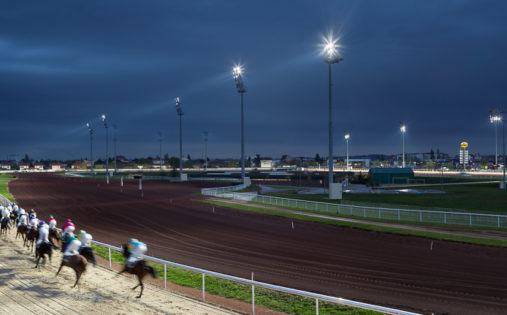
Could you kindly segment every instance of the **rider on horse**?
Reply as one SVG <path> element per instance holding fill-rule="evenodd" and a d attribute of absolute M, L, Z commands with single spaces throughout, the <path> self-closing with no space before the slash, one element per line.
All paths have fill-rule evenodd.
<path fill-rule="evenodd" d="M 65 253 L 64 251 L 63 261 L 68 261 L 68 260 L 71 256 L 79 254 L 79 249 L 81 245 L 81 242 L 76 238 L 72 232 L 69 233 L 71 234 L 68 234 L 66 242 L 65 241 L 66 246 Z"/>
<path fill-rule="evenodd" d="M 11 213 L 7 207 L 4 208 L 4 207 L 0 205 L 1 213 L 1 221 L 4 222 L 4 221 L 9 219 L 10 215 L 10 213 Z"/>
<path fill-rule="evenodd" d="M 27 216 L 24 209 L 20 209 L 19 215 L 18 218 L 18 227 L 22 226 L 26 226 L 27 224 Z"/>
<path fill-rule="evenodd" d="M 81 230 L 79 235 L 80 237 L 81 242 L 81 246 L 82 248 L 87 247 L 91 247 L 91 244 L 92 238 L 91 234 L 86 233 L 86 231 L 82 230 Z"/>
<path fill-rule="evenodd" d="M 63 225 L 62 229 L 64 232 L 62 236 L 63 243 L 62 246 L 62 251 L 65 251 L 68 246 L 72 240 L 72 238 L 76 239 L 74 233 L 75 227 L 71 220 L 67 218 L 67 222 Z"/>
<path fill-rule="evenodd" d="M 138 261 L 141 260 L 144 254 L 147 250 L 147 248 L 146 244 L 141 242 L 136 239 L 131 239 L 128 245 L 128 250 L 130 254 L 127 260 L 127 267 L 132 268 L 133 268 Z"/>
<path fill-rule="evenodd" d="M 37 227 L 39 224 L 39 220 L 37 218 L 36 212 L 32 209 L 31 209 L 29 217 L 29 223 L 28 228 L 29 230 L 37 228 Z"/>
<path fill-rule="evenodd" d="M 48 237 L 49 233 L 49 226 L 43 221 L 41 221 L 41 223 L 39 231 L 39 237 L 36 243 L 36 249 L 40 249 L 43 244 L 50 244 Z"/>
<path fill-rule="evenodd" d="M 51 229 L 55 229 L 57 224 L 57 223 L 53 216 L 51 214 L 49 217 L 49 222 L 48 220 L 49 226 L 50 231 Z"/>

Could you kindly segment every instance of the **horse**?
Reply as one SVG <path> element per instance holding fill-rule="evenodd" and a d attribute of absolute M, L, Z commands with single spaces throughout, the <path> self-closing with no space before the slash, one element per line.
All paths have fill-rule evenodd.
<path fill-rule="evenodd" d="M 135 298 L 140 298 L 142 295 L 144 287 L 142 280 L 148 273 L 154 278 L 156 278 L 155 272 L 153 268 L 147 264 L 145 260 L 138 260 L 133 267 L 129 267 L 126 261 L 123 269 L 116 275 L 119 275 L 124 272 L 136 275 L 139 282 L 140 283 L 131 289 L 134 290 L 140 286 L 141 288 L 140 294 Z M 130 256 L 126 244 L 122 245 L 123 255 L 126 259 Z"/>
<path fill-rule="evenodd" d="M 82 256 L 78 254 L 68 257 L 68 261 L 62 260 L 61 264 L 55 276 L 59 276 L 58 275 L 64 265 L 71 268 L 75 271 L 76 275 L 76 280 L 72 288 L 76 286 L 81 276 L 86 270 L 87 263 L 86 259 Z"/>
<path fill-rule="evenodd" d="M 24 244 L 26 241 L 27 228 L 26 225 L 21 225 L 17 227 L 17 233 L 15 238 L 17 239 L 20 234 Z"/>
<path fill-rule="evenodd" d="M 56 249 L 59 249 L 59 247 L 63 247 L 62 244 L 62 235 L 61 231 L 55 228 L 51 228 L 53 229 L 49 229 L 49 233 L 48 237 L 49 241 L 54 245 L 52 246 Z M 58 243 L 58 247 L 57 245 Z"/>
<path fill-rule="evenodd" d="M 88 263 L 93 263 L 94 268 L 96 265 L 96 259 L 92 248 L 90 247 L 81 247 L 79 250 L 79 254 L 85 258 L 86 259 Z"/>
<path fill-rule="evenodd" d="M 52 254 L 52 250 L 55 246 L 51 243 L 47 243 L 43 242 L 37 247 L 36 245 L 36 264 L 35 268 L 39 267 L 39 272 L 40 270 L 39 262 L 42 257 L 44 261 L 44 265 L 46 263 L 46 259 L 45 256 L 47 255 L 49 259 L 50 263 L 51 263 Z"/>
<path fill-rule="evenodd" d="M 34 244 L 37 239 L 39 234 L 38 229 L 37 227 L 33 227 L 27 231 L 25 240 L 25 244 L 29 249 L 30 247 L 30 253 L 34 248 Z"/>
<path fill-rule="evenodd" d="M 10 225 L 10 218 L 8 217 L 4 218 L 6 219 L 1 219 L 0 228 L 0 235 L 4 233 L 5 234 L 7 234 L 7 230 L 9 229 Z"/>

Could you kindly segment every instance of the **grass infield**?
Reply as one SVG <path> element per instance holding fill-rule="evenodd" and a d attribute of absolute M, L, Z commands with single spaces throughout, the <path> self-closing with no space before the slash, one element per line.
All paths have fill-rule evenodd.
<path fill-rule="evenodd" d="M 6 198 L 13 202 L 15 202 L 15 200 L 8 190 L 8 182 L 16 178 L 15 176 L 8 174 L 0 174 L 0 194 Z"/>
<path fill-rule="evenodd" d="M 290 314 L 315 314 L 315 300 L 299 296 L 292 295 L 256 287 L 255 290 L 255 304 L 261 306 L 274 310 L 284 312 Z M 207 293 L 238 300 L 247 303 L 251 303 L 251 287 L 247 285 L 242 284 L 210 276 L 206 276 L 205 281 L 205 288 Z M 202 290 L 202 275 L 182 269 L 167 266 L 167 281 L 171 282 L 175 284 Z M 381 313 L 372 311 L 359 309 L 327 302 L 319 301 L 319 309 L 322 314 L 372 315 Z M 125 264 L 125 259 L 121 253 L 111 250 L 111 262 L 119 264 Z M 108 260 L 108 249 L 100 246 L 92 245 L 94 250 L 97 255 Z M 163 264 L 155 263 L 149 263 L 155 269 L 157 277 L 164 279 L 164 268 Z"/>

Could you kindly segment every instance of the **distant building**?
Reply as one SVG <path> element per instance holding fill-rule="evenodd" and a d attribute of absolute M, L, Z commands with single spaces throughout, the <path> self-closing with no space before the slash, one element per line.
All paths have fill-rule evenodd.
<path fill-rule="evenodd" d="M 414 179 L 414 171 L 410 168 L 371 168 L 369 172 L 369 178 L 370 184 L 376 185 L 389 184 L 407 184 L 411 182 L 409 181 Z"/>
<path fill-rule="evenodd" d="M 9 163 L 3 163 L 1 164 L 0 165 L 0 169 L 7 170 L 11 170 L 11 164 Z"/>
<path fill-rule="evenodd" d="M 30 166 L 28 163 L 20 163 L 19 165 L 19 169 L 22 170 L 29 170 Z"/>
<path fill-rule="evenodd" d="M 37 163 L 34 165 L 34 169 L 36 170 L 40 170 L 38 171 L 43 170 L 44 170 L 44 165 L 41 163 Z"/>
<path fill-rule="evenodd" d="M 59 171 L 64 170 L 64 168 L 62 164 L 60 163 L 52 163 L 51 165 L 51 169 L 54 171 Z"/>
<path fill-rule="evenodd" d="M 271 169 L 273 166 L 273 160 L 268 158 L 264 159 L 261 159 L 260 162 L 260 168 L 262 168 Z"/>

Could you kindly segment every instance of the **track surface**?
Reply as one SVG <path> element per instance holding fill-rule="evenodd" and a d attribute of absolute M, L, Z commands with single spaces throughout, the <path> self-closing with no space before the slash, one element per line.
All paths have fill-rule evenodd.
<path fill-rule="evenodd" d="M 139 192 L 137 181 L 127 181 L 121 193 L 119 182 L 114 181 L 108 186 L 102 181 L 41 175 L 21 175 L 19 179 L 9 183 L 10 190 L 24 209 L 35 208 L 42 219 L 53 213 L 61 226 L 65 218 L 72 218 L 78 230 L 84 229 L 93 234 L 94 239 L 115 245 L 123 244 L 132 236 L 148 243 L 149 250 L 147 254 L 180 263 L 247 278 L 254 272 L 256 280 L 392 307 L 426 313 L 477 314 L 507 314 L 507 249 L 439 241 L 425 239 L 352 229 L 299 221 L 295 221 L 293 230 L 289 219 L 249 213 L 218 207 L 191 201 L 200 197 L 195 194 L 199 189 L 196 183 L 143 182 L 144 196 Z"/>

